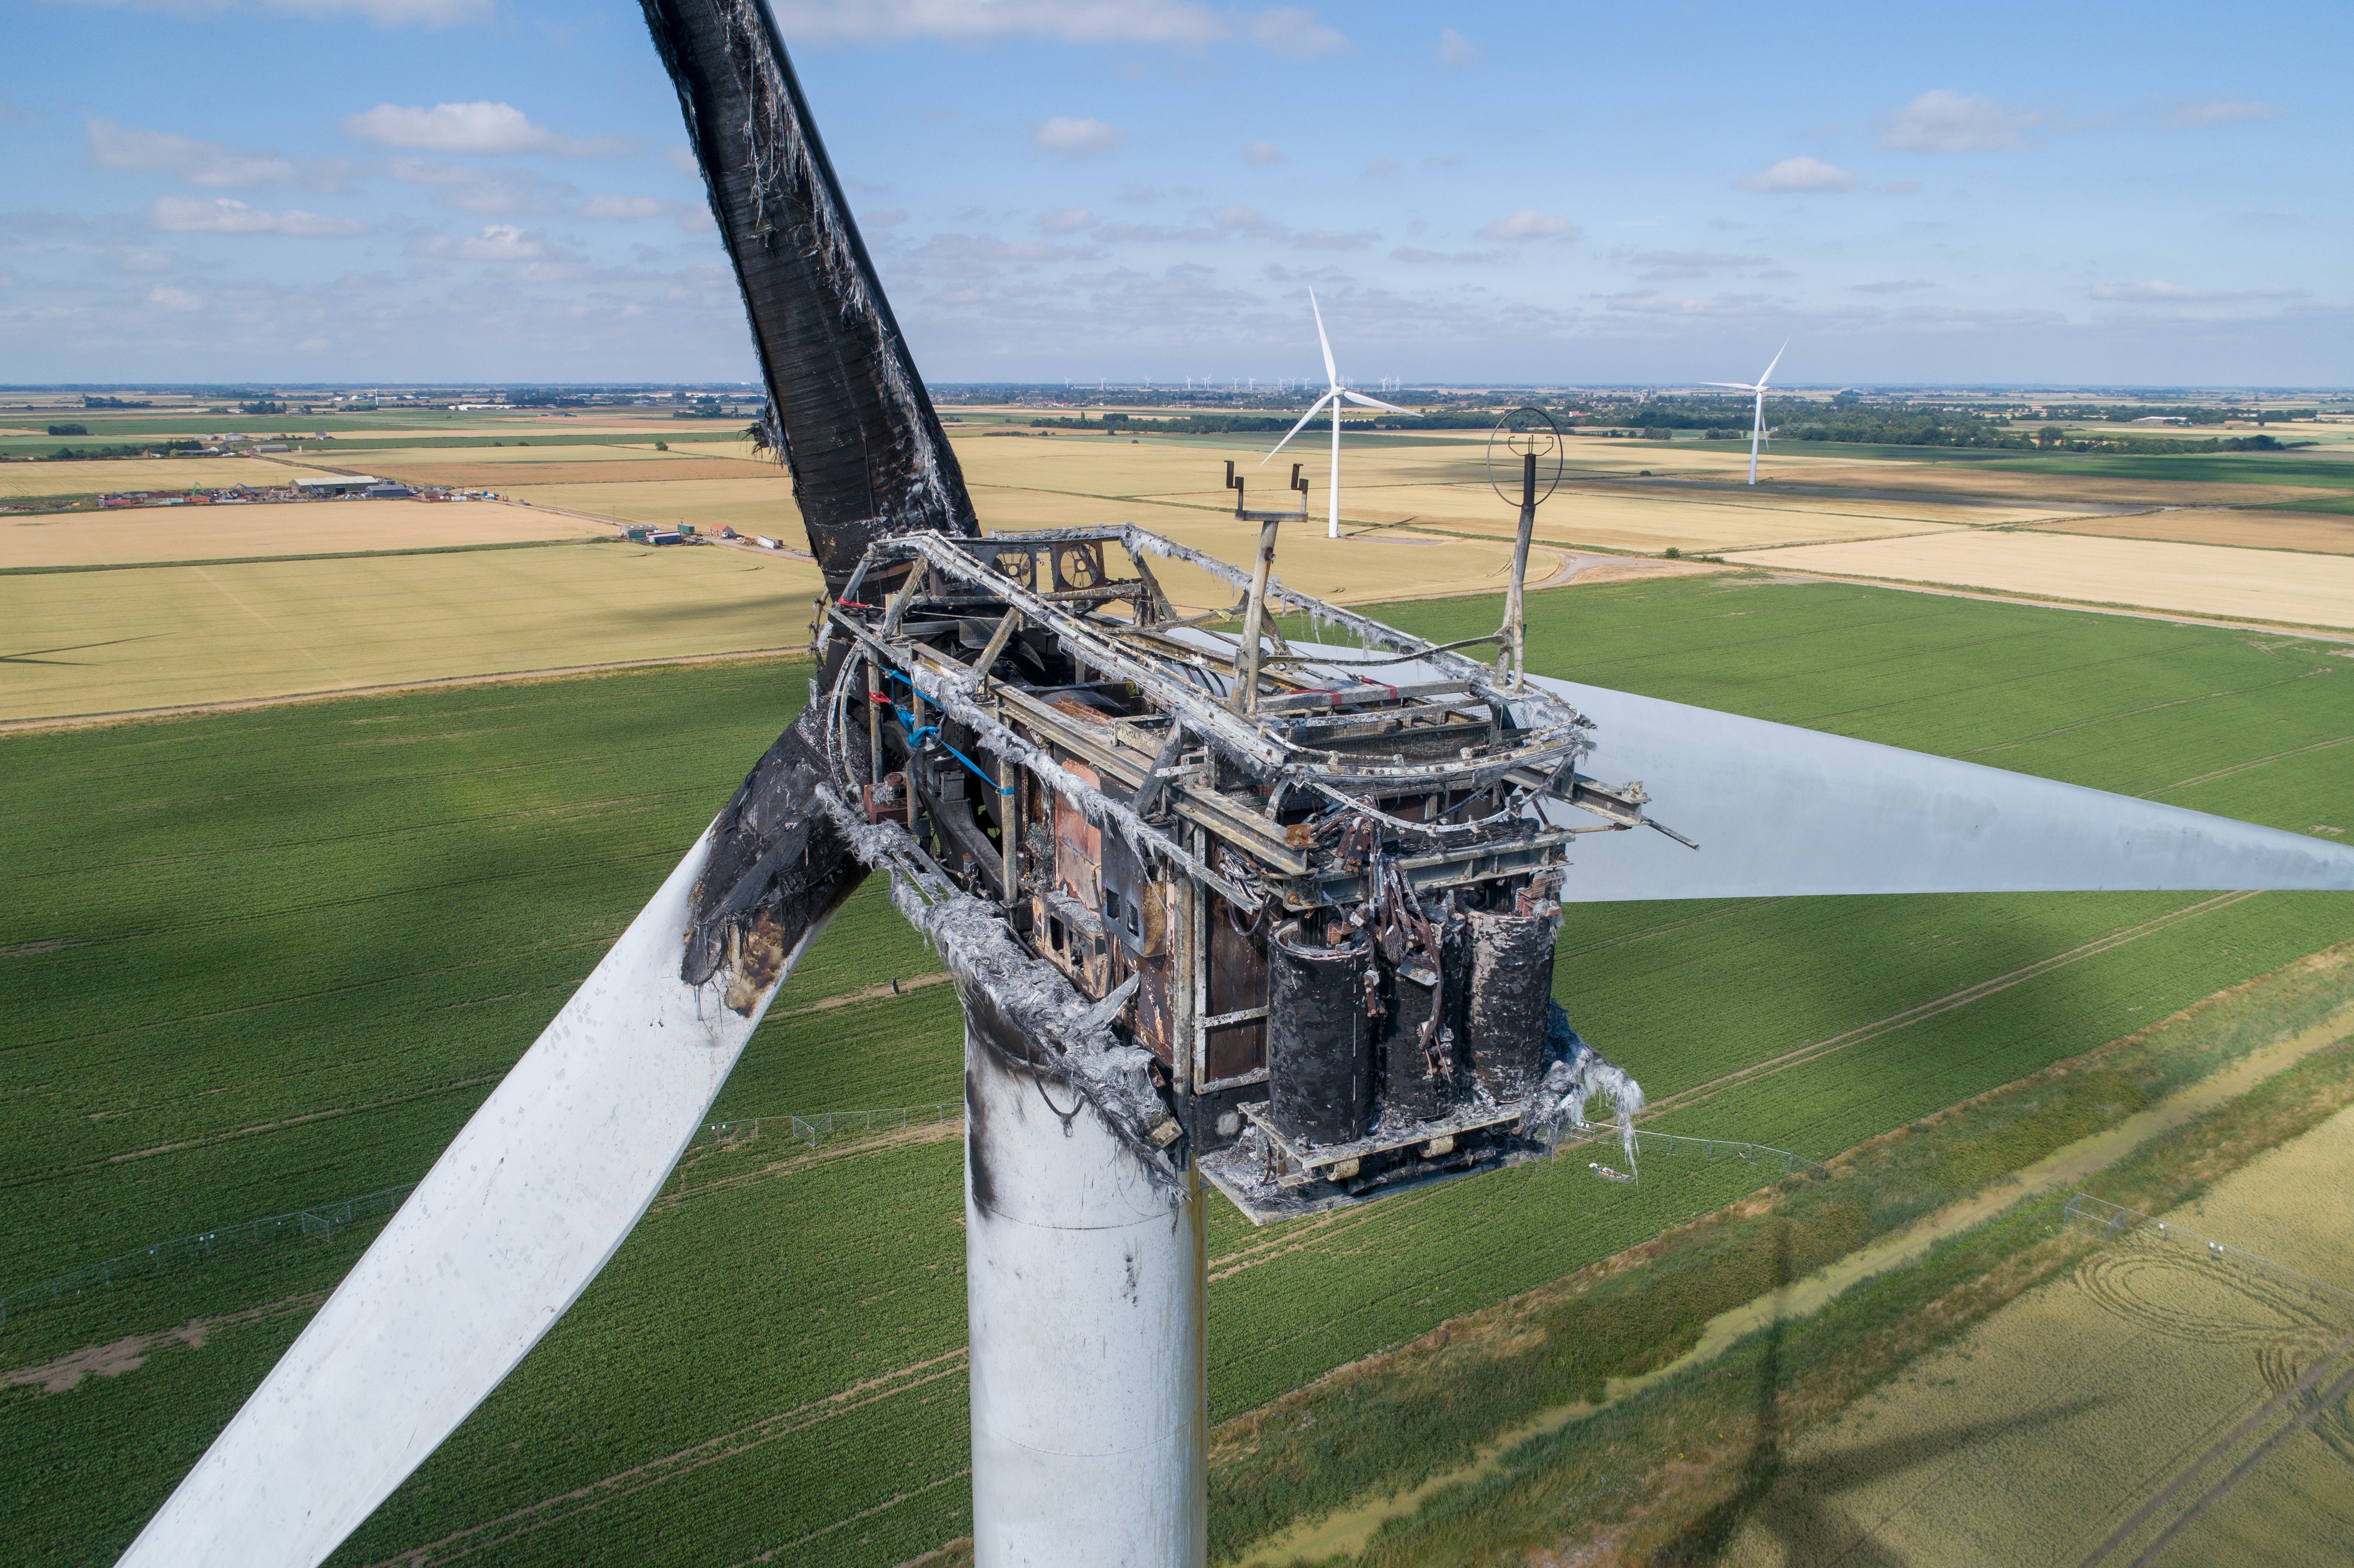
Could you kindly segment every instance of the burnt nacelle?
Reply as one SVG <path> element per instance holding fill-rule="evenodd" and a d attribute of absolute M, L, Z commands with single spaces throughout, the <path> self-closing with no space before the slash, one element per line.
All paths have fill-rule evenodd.
<path fill-rule="evenodd" d="M 959 538 L 917 534 L 876 544 L 827 613 L 827 748 L 837 793 L 875 825 L 902 828 L 925 874 L 995 906 L 1016 941 L 1151 1057 L 1150 1080 L 1169 1113 L 1153 1139 L 1167 1159 L 1192 1160 L 1257 1218 L 1305 1211 L 1513 1158 L 1583 1110 L 1596 1065 L 1551 997 L 1559 895 L 1574 835 L 1644 825 L 1640 788 L 1606 789 L 1578 775 L 1588 723 L 1556 697 L 1505 688 L 1488 667 L 1130 526 Z M 1178 616 L 1151 566 L 1173 558 L 1233 586 L 1241 599 L 1230 611 Z M 1292 648 L 1253 609 L 1303 610 L 1352 645 Z M 1550 826 L 1533 808 L 1543 796 L 1570 801 L 1599 818 L 1593 827 Z M 1214 622 L 1266 626 L 1256 651 Z"/>

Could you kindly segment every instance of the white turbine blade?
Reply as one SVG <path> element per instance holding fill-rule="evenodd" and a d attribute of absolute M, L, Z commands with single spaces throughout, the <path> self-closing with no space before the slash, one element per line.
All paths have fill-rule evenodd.
<path fill-rule="evenodd" d="M 1345 388 L 1341 395 L 1352 403 L 1361 406 L 1384 409 L 1407 415 L 1411 417 L 1420 417 L 1418 413 Z"/>
<path fill-rule="evenodd" d="M 1329 392 L 1320 397 L 1291 429 L 1262 460 L 1259 467 L 1263 467 L 1311 419 L 1335 397 L 1334 393 Z"/>
<path fill-rule="evenodd" d="M 1595 749 L 1578 771 L 1608 783 L 1640 779 L 1659 820 L 1702 845 L 1698 852 L 1646 831 L 1582 835 L 1563 897 L 1581 901 L 1809 895 L 2100 890 L 2354 889 L 2354 847 L 2027 775 L 1588 685 L 1530 677 L 1595 720 Z M 1555 820 L 1590 827 L 1596 819 L 1577 809 L 1548 801 Z"/>
<path fill-rule="evenodd" d="M 1328 378 L 1328 387 L 1336 390 L 1339 387 L 1336 365 L 1320 315 L 1320 309 L 1316 301 L 1312 289 L 1310 288 L 1311 310 L 1314 313 Z"/>
<path fill-rule="evenodd" d="M 1611 784 L 1639 779 L 1658 820 L 1702 846 L 1697 851 L 1642 829 L 1581 835 L 1562 897 L 1578 903 L 1690 898 L 1969 892 L 2354 890 L 2354 846 L 2044 779 L 1653 698 L 1532 675 L 1595 722 L 1592 753 L 1577 764 L 1580 775 Z M 1299 671 L 1310 679 L 1334 680 L 1368 654 L 1348 647 L 1293 642 L 1294 652 L 1325 661 Z M 1400 683 L 1446 675 L 1435 662 L 1381 664 L 1379 681 Z M 1550 800 L 1541 808 L 1554 822 L 1593 828 L 1594 815 Z"/>
<path fill-rule="evenodd" d="M 1779 360 L 1787 351 L 1789 340 L 1786 339 L 1785 343 L 1769 363 L 1765 373 L 1761 375 L 1757 387 L 1761 390 L 1766 386 Z"/>
<path fill-rule="evenodd" d="M 331 1298 L 121 1560 L 133 1568 L 315 1568 L 467 1417 L 564 1313 L 631 1232 L 695 1130 L 774 994 L 774 982 L 745 1015 L 725 1005 L 726 977 L 696 989 L 680 976 L 692 892 L 715 843 L 708 830 L 564 1008 L 473 1116 Z M 818 919 L 786 956 L 779 982 L 826 922 Z"/>
<path fill-rule="evenodd" d="M 1753 393 L 1760 389 L 1756 384 L 1724 383 L 1709 381 L 1701 383 L 1699 385 L 1734 389 Z"/>

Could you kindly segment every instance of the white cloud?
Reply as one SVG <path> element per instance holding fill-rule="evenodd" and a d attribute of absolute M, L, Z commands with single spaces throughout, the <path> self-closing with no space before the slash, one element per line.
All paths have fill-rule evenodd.
<path fill-rule="evenodd" d="M 175 286 L 158 284 L 153 288 L 145 302 L 161 308 L 177 311 L 192 311 L 201 308 L 202 301 L 194 293 Z"/>
<path fill-rule="evenodd" d="M 700 177 L 700 168 L 693 149 L 684 143 L 669 143 L 663 148 L 662 157 L 675 171 L 690 176 Z"/>
<path fill-rule="evenodd" d="M 1084 206 L 1069 206 L 1042 214 L 1036 220 L 1036 226 L 1044 232 L 1055 235 L 1069 234 L 1089 227 L 1097 220 L 1095 215 Z"/>
<path fill-rule="evenodd" d="M 887 229 L 904 223 L 908 216 L 905 209 L 896 208 L 884 208 L 863 213 L 859 217 L 858 221 L 863 228 Z"/>
<path fill-rule="evenodd" d="M 1698 297 L 1675 297 L 1661 294 L 1655 291 L 1642 291 L 1610 297 L 1606 302 L 1610 311 L 1657 316 L 1713 316 L 1747 314 L 1764 302 L 1764 296 L 1752 294 Z"/>
<path fill-rule="evenodd" d="M 415 253 L 430 257 L 502 263 L 522 263 L 572 260 L 548 247 L 540 234 L 508 224 L 485 225 L 475 235 L 456 240 L 436 234 L 411 247 Z"/>
<path fill-rule="evenodd" d="M 1343 35 L 1319 21 L 1313 12 L 1302 7 L 1287 6 L 1270 9 L 1245 19 L 1244 31 L 1252 40 L 1271 52 L 1297 59 L 1346 52 L 1351 45 Z"/>
<path fill-rule="evenodd" d="M 1880 122 L 1878 141 L 1882 146 L 1907 150 L 1956 153 L 2007 149 L 2029 145 L 2024 132 L 2049 122 L 2045 114 L 2002 105 L 1992 98 L 1940 89 L 1920 94 L 1899 113 Z"/>
<path fill-rule="evenodd" d="M 114 251 L 111 258 L 117 268 L 128 273 L 154 272 L 168 270 L 175 260 L 169 252 L 146 247 L 133 247 Z"/>
<path fill-rule="evenodd" d="M 1075 160 L 1091 157 L 1122 144 L 1129 140 L 1128 133 L 1099 120 L 1055 115 L 1034 128 L 1030 142 L 1042 151 Z"/>
<path fill-rule="evenodd" d="M 2225 98 L 2202 99 L 2174 103 L 2161 118 L 2161 123 L 2169 128 L 2185 129 L 2211 128 L 2277 118 L 2281 112 L 2276 107 L 2263 102 Z"/>
<path fill-rule="evenodd" d="M 1917 280 L 1888 280 L 1848 285 L 1849 291 L 1871 294 L 1886 294 L 1911 291 L 1932 288 L 1933 284 L 1926 281 Z"/>
<path fill-rule="evenodd" d="M 589 219 L 631 220 L 659 217 L 672 211 L 674 204 L 649 197 L 597 194 L 578 210 L 578 217 Z"/>
<path fill-rule="evenodd" d="M 1395 157 L 1384 156 L 1373 160 L 1365 164 L 1363 172 L 1368 178 L 1388 178 L 1400 174 L 1402 165 Z"/>
<path fill-rule="evenodd" d="M 301 161 L 223 143 L 207 142 L 174 133 L 129 127 L 94 116 L 86 122 L 87 147 L 92 161 L 100 168 L 113 171 L 169 173 L 194 185 L 214 187 L 278 185 L 333 189 L 349 172 L 342 161 Z"/>
<path fill-rule="evenodd" d="M 792 40 L 879 45 L 926 37 L 975 45 L 1009 38 L 1032 37 L 1081 45 L 1123 44 L 1200 48 L 1240 35 L 1276 52 L 1295 55 L 1334 52 L 1347 48 L 1346 40 L 1303 8 L 1285 7 L 1239 16 L 1189 0 L 781 0 L 775 7 L 780 29 Z"/>
<path fill-rule="evenodd" d="M 617 137 L 567 138 L 531 122 L 521 111 L 503 102 L 440 103 L 429 109 L 385 103 L 345 120 L 341 127 L 354 138 L 388 146 L 453 154 L 489 155 L 535 154 L 571 156 L 625 156 L 634 151 L 628 139 Z"/>
<path fill-rule="evenodd" d="M 1770 193 L 1831 193 L 1850 190 L 1856 183 L 1853 175 L 1845 169 L 1810 156 L 1801 155 L 1784 159 L 1762 172 L 1743 177 L 1735 183 L 1740 189 Z"/>
<path fill-rule="evenodd" d="M 1702 251 L 1653 249 L 1638 251 L 1614 251 L 1613 260 L 1628 261 L 1649 269 L 1640 275 L 1646 281 L 1700 277 L 1719 270 L 1764 266 L 1768 259 L 1755 255 Z"/>
<path fill-rule="evenodd" d="M 1286 155 L 1281 148 L 1270 142 L 1262 140 L 1250 143 L 1242 150 L 1240 155 L 1245 164 L 1260 166 L 1272 165 L 1286 162 Z"/>
<path fill-rule="evenodd" d="M 270 8 L 315 17 L 357 14 L 382 26 L 438 26 L 490 23 L 496 14 L 493 0 L 269 0 Z"/>
<path fill-rule="evenodd" d="M 1484 58 L 1480 50 L 1468 40 L 1459 31 L 1450 26 L 1442 30 L 1437 51 L 1439 61 L 1448 69 L 1465 69 L 1483 64 Z"/>
<path fill-rule="evenodd" d="M 392 160 L 385 172 L 401 183 L 440 189 L 442 205 L 461 210 L 483 213 L 536 212 L 547 210 L 550 204 L 545 190 L 549 183 L 528 172 L 503 174 L 428 160 L 405 158 Z"/>
<path fill-rule="evenodd" d="M 2304 291 L 2277 287 L 2232 291 L 2202 290 L 2159 280 L 2105 281 L 2094 285 L 2090 291 L 2092 298 L 2112 302 L 2187 303 L 2259 299 L 2283 299 L 2302 297 Z"/>
<path fill-rule="evenodd" d="M 237 10 L 258 9 L 319 19 L 354 15 L 386 27 L 409 26 L 433 27 L 489 23 L 495 18 L 495 0 L 259 0 L 251 5 L 239 5 L 236 0 L 82 0 L 86 4 L 131 6 L 139 10 L 165 11 L 183 18 L 209 16 Z"/>
<path fill-rule="evenodd" d="M 1523 207 L 1480 228 L 1478 232 L 1479 238 L 1493 240 L 1523 240 L 1547 238 L 1576 239 L 1581 232 L 1566 219 L 1544 213 L 1533 207 Z"/>
<path fill-rule="evenodd" d="M 151 207 L 150 217 L 158 228 L 177 232 L 247 235 L 268 234 L 309 238 L 338 238 L 367 233 L 367 225 L 354 219 L 316 215 L 295 208 L 275 214 L 231 198 L 203 199 L 174 195 L 159 197 Z"/>
<path fill-rule="evenodd" d="M 1390 253 L 1392 260 L 1412 265 L 1445 263 L 1475 264 L 1497 259 L 1491 253 L 1474 251 L 1444 253 L 1416 247 L 1399 247 Z"/>

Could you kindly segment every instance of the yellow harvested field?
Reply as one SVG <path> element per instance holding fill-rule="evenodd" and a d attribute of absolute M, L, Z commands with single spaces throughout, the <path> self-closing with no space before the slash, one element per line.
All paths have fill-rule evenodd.
<path fill-rule="evenodd" d="M 489 464 L 533 467 L 546 464 L 581 464 L 616 462 L 673 464 L 699 460 L 757 461 L 748 441 L 693 441 L 672 446 L 668 451 L 657 450 L 651 438 L 640 440 L 591 443 L 575 441 L 526 445 L 513 440 L 503 446 L 397 447 L 350 450 L 340 454 L 337 466 L 370 470 L 391 466 L 413 467 L 421 464 Z"/>
<path fill-rule="evenodd" d="M 2314 1204 L 2354 1181 L 2354 1110 L 2249 1163 L 2166 1219 L 2168 1237 L 2147 1226 L 2125 1234 L 2071 1274 L 2021 1297 L 1786 1451 L 1777 1484 L 1746 1520 L 1723 1561 L 1740 1568 L 1823 1563 L 2154 1563 L 2170 1567 L 2354 1561 L 2354 1424 L 2346 1395 L 2354 1363 L 2354 1298 L 2214 1258 L 2183 1226 L 2331 1284 L 2354 1284 L 2354 1238 Z M 2311 1376 L 2310 1401 L 2293 1392 Z"/>
<path fill-rule="evenodd" d="M 806 549 L 806 538 L 792 495 L 790 479 L 772 468 L 757 475 L 687 482 L 520 483 L 500 492 L 504 497 L 536 506 L 556 508 L 621 523 L 673 525 L 683 523 L 711 531 L 725 524 L 744 534 L 761 534 L 779 537 L 795 549 Z"/>
<path fill-rule="evenodd" d="M 2330 514 L 2243 511 L 2174 510 L 2110 518 L 2065 520 L 2045 524 L 2045 531 L 2343 555 L 2354 554 L 2354 517 Z"/>
<path fill-rule="evenodd" d="M 189 458 L 182 459 L 114 459 L 64 462 L 0 462 L 0 503 L 13 497 L 78 495 L 125 491 L 284 485 L 298 478 L 316 476 L 326 471 L 313 467 L 234 458 Z"/>
<path fill-rule="evenodd" d="M 523 485 L 559 483 L 658 482 L 669 485 L 694 481 L 770 477 L 777 471 L 770 465 L 720 458 L 671 461 L 651 453 L 657 461 L 505 463 L 451 460 L 371 465 L 369 471 L 410 483 L 463 489 L 487 489 L 504 495 Z"/>
<path fill-rule="evenodd" d="M 2336 628 L 2354 627 L 2354 559 L 2341 556 L 2050 533 L 1956 530 L 1887 540 L 1728 554 L 1727 559 L 1778 568 L 1947 586 L 2217 617 Z"/>
<path fill-rule="evenodd" d="M 496 551 L 0 577 L 0 625 L 7 629 L 0 677 L 0 720 L 126 711 L 624 661 L 804 646 L 820 577 L 811 564 L 727 549 L 588 544 Z"/>
<path fill-rule="evenodd" d="M 443 547 L 609 536 L 610 530 L 589 522 L 501 503 L 353 500 L 349 501 L 142 508 L 0 517 L 0 569 L 91 566 Z"/>
<path fill-rule="evenodd" d="M 1395 533 L 1329 542 L 1318 520 L 1305 528 L 1287 527 L 1278 542 L 1278 577 L 1304 592 L 1347 602 L 1502 589 L 1510 571 L 1510 545 Z M 724 523 L 745 534 L 769 534 L 800 548 L 805 537 L 786 477 L 671 483 L 524 486 L 504 494 L 526 503 L 623 521 L 715 528 Z M 984 529 L 1002 530 L 1133 523 L 1236 563 L 1247 561 L 1257 546 L 1257 524 L 1235 522 L 1229 503 L 1213 511 L 1214 491 L 1200 507 L 1150 503 L 1035 488 L 1011 489 L 982 482 L 968 469 L 968 482 Z M 1204 574 L 1172 563 L 1154 567 L 1174 601 L 1192 609 L 1225 607 L 1234 597 Z M 1532 555 L 1530 579 L 1539 582 L 1561 567 L 1561 553 L 1541 549 Z"/>

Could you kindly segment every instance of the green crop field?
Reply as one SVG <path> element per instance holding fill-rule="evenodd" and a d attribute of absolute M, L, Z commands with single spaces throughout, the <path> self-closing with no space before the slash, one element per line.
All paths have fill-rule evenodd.
<path fill-rule="evenodd" d="M 0 740 L 0 1292 L 150 1242 L 414 1181 L 599 955 L 801 700 L 807 667 L 779 661 L 419 694 Z M 782 1139 L 698 1150 L 610 1267 L 519 1371 L 336 1558 L 361 1564 L 432 1546 L 493 1563 L 900 1563 L 968 1528 L 959 1148 L 953 1137 L 917 1133 L 799 1153 Z M 1692 1097 L 1659 1125 L 1824 1154 L 2130 1031 L 2193 1000 L 2354 935 L 2354 900 L 2268 893 L 1646 904 L 1574 910 L 1556 981 L 1582 1030 L 1663 1097 Z M 1535 595 L 1530 659 L 1538 670 L 2065 779 L 2287 827 L 2354 826 L 2341 742 L 2354 741 L 2354 674 L 2328 644 L 1853 587 L 1706 577 Z M 0 1562 L 107 1562 L 200 1452 L 366 1239 L 355 1233 L 171 1270 L 0 1323 L 0 1493 L 12 1518 Z M 1597 1183 L 1569 1158 L 1409 1194 L 1346 1215 L 1257 1232 L 1212 1202 L 1212 1416 L 1245 1413 L 1340 1364 L 1619 1250 L 1756 1183 L 1748 1167 L 1655 1164 L 1638 1187 Z M 927 1103 L 958 1095 L 960 1029 L 948 987 L 888 987 L 937 970 L 870 885 L 790 983 L 717 1107 L 721 1117 Z M 1393 620 L 1441 638 L 1490 629 L 1492 599 L 1396 606 Z M 16 1374 L 123 1340 L 141 1341 L 67 1392 Z M 1732 1093 L 1706 1086 L 1747 1064 L 1850 1034 L 1850 1043 Z M 1998 978 L 1980 998 L 1903 1028 L 1873 1024 Z"/>

